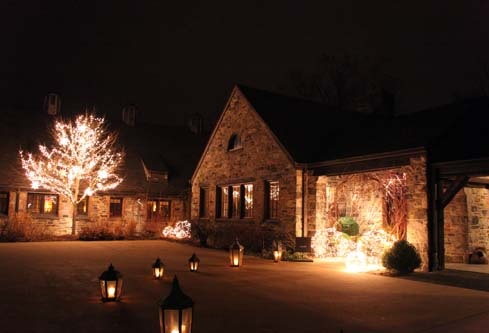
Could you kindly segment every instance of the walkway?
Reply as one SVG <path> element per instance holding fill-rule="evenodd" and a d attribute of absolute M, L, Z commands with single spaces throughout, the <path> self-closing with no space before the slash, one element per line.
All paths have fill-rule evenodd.
<path fill-rule="evenodd" d="M 245 266 L 238 269 L 229 267 L 226 251 L 196 248 L 167 241 L 115 241 L 111 242 L 59 242 L 0 244 L 0 332 L 158 332 L 157 301 L 168 294 L 173 274 L 178 274 L 182 289 L 195 300 L 194 333 L 245 332 L 249 333 L 326 332 L 362 333 L 375 332 L 485 332 L 489 318 L 489 292 L 423 282 L 412 279 L 386 277 L 373 274 L 351 274 L 343 272 L 340 264 L 324 263 L 299 263 L 283 262 L 276 264 L 268 260 L 245 256 Z M 124 275 L 123 301 L 119 303 L 100 303 L 98 277 L 111 261 Z M 164 281 L 152 280 L 150 273 L 151 265 L 157 256 L 161 257 L 167 268 Z M 186 271 L 187 259 L 195 250 L 201 259 L 201 269 L 197 274 Z"/>

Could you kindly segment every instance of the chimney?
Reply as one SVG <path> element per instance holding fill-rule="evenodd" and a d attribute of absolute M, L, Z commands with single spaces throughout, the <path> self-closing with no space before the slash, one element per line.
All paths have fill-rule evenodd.
<path fill-rule="evenodd" d="M 44 111 L 48 114 L 54 116 L 60 114 L 61 110 L 61 99 L 59 95 L 54 93 L 50 93 L 45 96 L 44 103 Z"/>
<path fill-rule="evenodd" d="M 135 125 L 136 117 L 136 113 L 137 111 L 135 106 L 133 105 L 127 105 L 129 106 L 125 106 L 122 110 L 122 119 L 125 124 L 129 126 L 134 127 Z"/>
<path fill-rule="evenodd" d="M 195 113 L 190 115 L 186 115 L 186 125 L 192 134 L 202 134 L 203 132 L 203 117 L 200 113 Z"/>

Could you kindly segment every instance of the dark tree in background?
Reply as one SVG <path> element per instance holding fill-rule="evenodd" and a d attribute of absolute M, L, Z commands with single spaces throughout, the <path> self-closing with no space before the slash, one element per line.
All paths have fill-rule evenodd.
<path fill-rule="evenodd" d="M 387 60 L 376 58 L 345 55 L 341 56 L 323 55 L 319 57 L 311 73 L 303 70 L 292 70 L 281 88 L 286 92 L 323 103 L 339 111 L 359 111 L 367 113 L 379 113 L 390 114 L 394 112 L 395 99 L 399 89 L 399 82 L 385 74 L 383 70 Z"/>

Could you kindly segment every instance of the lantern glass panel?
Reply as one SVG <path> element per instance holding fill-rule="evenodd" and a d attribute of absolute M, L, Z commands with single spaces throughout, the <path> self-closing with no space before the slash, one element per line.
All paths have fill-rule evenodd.
<path fill-rule="evenodd" d="M 180 310 L 172 309 L 168 309 L 164 310 L 163 318 L 160 311 L 160 327 L 164 327 L 163 333 L 191 333 L 192 329 L 192 308 L 187 308 Z M 179 312 L 181 311 L 182 320 L 180 330 L 179 327 Z"/>
<path fill-rule="evenodd" d="M 157 279 L 161 278 L 163 276 L 164 272 L 164 268 L 162 267 L 155 267 L 154 270 L 154 277 Z"/>
<path fill-rule="evenodd" d="M 189 267 L 191 271 L 197 271 L 199 263 L 198 261 L 190 261 L 189 263 Z"/>

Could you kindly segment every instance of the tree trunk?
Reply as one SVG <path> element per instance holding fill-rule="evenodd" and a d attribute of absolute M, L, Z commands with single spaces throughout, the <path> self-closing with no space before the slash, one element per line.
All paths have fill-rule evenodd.
<path fill-rule="evenodd" d="M 76 235 L 76 218 L 77 208 L 77 204 L 73 204 L 72 213 L 72 235 Z"/>

